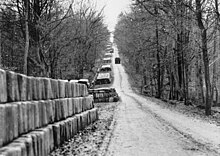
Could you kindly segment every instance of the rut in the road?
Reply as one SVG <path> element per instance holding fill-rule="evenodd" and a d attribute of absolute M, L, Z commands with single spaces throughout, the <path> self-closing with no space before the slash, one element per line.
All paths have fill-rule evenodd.
<path fill-rule="evenodd" d="M 185 156 L 190 155 L 218 155 L 218 149 L 214 150 L 209 144 L 205 144 L 195 139 L 188 133 L 181 129 L 177 128 L 170 122 L 162 117 L 159 112 L 164 110 L 158 106 L 156 112 L 152 110 L 149 106 L 152 105 L 158 105 L 148 100 L 144 97 L 134 93 L 129 84 L 127 75 L 121 65 L 116 65 L 118 66 L 114 66 L 115 78 L 114 85 L 118 92 L 121 97 L 121 102 L 117 109 L 115 117 L 116 123 L 115 127 L 109 147 L 107 151 L 107 155 L 127 155 L 125 156 L 134 155 L 163 155 L 172 156 L 180 155 Z"/>

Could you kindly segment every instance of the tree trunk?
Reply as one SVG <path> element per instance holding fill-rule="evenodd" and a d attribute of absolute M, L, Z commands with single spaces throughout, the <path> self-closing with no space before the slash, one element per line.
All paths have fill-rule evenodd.
<path fill-rule="evenodd" d="M 2 32 L 0 28 L 0 69 L 2 66 Z M 2 21 L 2 13 L 0 13 L 0 21 Z"/>
<path fill-rule="evenodd" d="M 2 33 L 0 28 L 0 69 L 2 66 L 2 45 L 1 47 L 2 42 L 2 38 L 1 33 Z M 0 14 L 0 22 L 1 20 L 1 12 Z"/>
<path fill-rule="evenodd" d="M 212 96 L 213 104 L 216 104 L 217 103 L 216 98 L 217 100 L 217 96 L 214 100 L 214 95 L 216 95 L 215 92 L 217 91 L 216 87 L 217 89 L 216 85 L 217 79 L 217 73 L 216 60 L 218 56 L 217 55 L 216 49 L 217 47 L 217 37 L 218 29 L 214 37 L 213 48 L 213 62 L 214 60 L 213 66 L 213 70 L 212 85 Z"/>
<path fill-rule="evenodd" d="M 188 64 L 185 64 L 185 105 L 189 105 L 189 75 L 188 68 Z"/>
<path fill-rule="evenodd" d="M 28 61 L 29 45 L 29 31 L 28 20 L 29 16 L 28 18 L 29 10 L 29 0 L 26 0 L 25 3 L 25 49 L 24 60 L 23 73 L 27 75 L 27 67 L 28 69 L 27 65 Z"/>
<path fill-rule="evenodd" d="M 157 92 L 156 97 L 159 98 L 161 97 L 161 71 L 160 56 L 159 41 L 159 37 L 158 22 L 156 17 L 155 21 L 156 29 L 155 28 L 156 42 L 156 48 L 157 52 L 156 52 L 157 68 Z M 155 14 L 157 15 L 158 13 L 157 6 L 155 6 Z"/>
<path fill-rule="evenodd" d="M 154 86 L 153 78 L 154 80 L 153 76 L 155 76 L 151 74 L 150 79 L 150 86 L 151 92 L 151 96 L 154 96 L 154 89 L 155 91 Z"/>
<path fill-rule="evenodd" d="M 203 84 L 202 72 L 201 61 L 201 56 L 200 52 L 196 52 L 196 61 L 195 65 L 196 71 L 196 80 L 195 84 L 196 86 L 196 90 L 198 101 L 198 103 L 205 103 L 204 97 Z"/>
<path fill-rule="evenodd" d="M 205 111 L 206 115 L 211 115 L 211 106 L 212 102 L 211 89 L 210 77 L 209 72 L 209 60 L 208 56 L 207 43 L 207 36 L 206 31 L 204 28 L 202 31 L 202 48 L 203 48 L 202 50 L 203 54 L 204 70 L 205 77 L 206 93 L 206 107 Z"/>
<path fill-rule="evenodd" d="M 160 87 L 161 85 L 160 93 L 162 97 L 164 93 L 164 90 L 166 86 L 164 86 L 164 81 L 165 77 L 164 79 L 165 75 L 165 68 L 166 70 L 165 66 L 165 62 L 164 59 L 162 64 L 163 64 L 161 67 L 161 77 L 160 84 L 161 82 Z M 167 47 L 167 45 L 164 50 L 163 58 L 165 58 L 167 55 L 167 50 L 168 52 Z"/>
<path fill-rule="evenodd" d="M 204 70 L 205 83 L 206 89 L 206 103 L 205 114 L 207 115 L 211 115 L 211 105 L 212 101 L 211 96 L 211 88 L 209 68 L 209 60 L 208 56 L 207 41 L 207 31 L 203 23 L 202 18 L 202 9 L 201 0 L 196 0 L 196 13 L 198 25 L 201 32 L 202 51 L 203 56 Z"/>
<path fill-rule="evenodd" d="M 219 41 L 220 37 L 219 39 L 220 29 L 218 27 L 220 14 L 219 13 L 218 0 L 215 0 L 215 10 L 217 18 L 216 23 L 217 28 L 218 28 L 216 33 L 214 37 L 214 45 L 213 56 L 214 56 L 213 60 L 215 61 L 213 65 L 213 75 L 212 90 L 213 105 L 217 105 L 218 101 L 218 93 L 217 84 L 216 84 L 218 79 L 217 70 L 217 64 L 216 59 L 218 58 L 218 54 L 217 50 L 219 47 Z M 215 99 L 214 97 L 215 95 Z"/>

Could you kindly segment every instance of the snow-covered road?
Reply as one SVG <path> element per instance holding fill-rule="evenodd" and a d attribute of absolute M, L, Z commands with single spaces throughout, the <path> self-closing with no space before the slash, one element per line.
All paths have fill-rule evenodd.
<path fill-rule="evenodd" d="M 202 120 L 189 117 L 183 114 L 166 109 L 161 107 L 147 98 L 144 97 L 133 92 L 128 81 L 128 77 L 123 68 L 122 65 L 113 65 L 114 71 L 114 85 L 122 100 L 117 109 L 114 118 L 116 123 L 114 127 L 109 145 L 107 150 L 106 155 L 123 156 L 172 156 L 199 155 L 197 156 L 206 155 L 220 155 L 220 127 Z M 118 55 L 115 47 L 115 55 Z"/>

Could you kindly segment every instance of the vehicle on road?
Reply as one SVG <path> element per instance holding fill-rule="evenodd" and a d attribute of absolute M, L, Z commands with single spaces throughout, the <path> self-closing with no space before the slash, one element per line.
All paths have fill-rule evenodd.
<path fill-rule="evenodd" d="M 110 64 L 112 62 L 111 57 L 107 57 L 109 58 L 103 58 L 103 64 Z"/>
<path fill-rule="evenodd" d="M 119 57 L 116 57 L 115 60 L 115 64 L 120 64 L 121 61 Z"/>
<path fill-rule="evenodd" d="M 111 78 L 110 73 L 99 73 L 96 79 L 95 84 L 95 85 L 110 84 L 111 82 Z"/>
<path fill-rule="evenodd" d="M 110 53 L 114 53 L 114 49 L 112 48 L 111 47 Z"/>
<path fill-rule="evenodd" d="M 115 102 L 119 101 L 119 97 L 117 92 L 116 92 L 115 88 L 111 87 L 106 87 L 104 88 L 90 89 L 88 90 L 90 95 L 91 94 L 92 94 L 94 98 L 94 102 Z"/>
<path fill-rule="evenodd" d="M 110 48 L 107 48 L 107 52 L 110 53 L 114 53 L 114 49 L 112 47 L 108 47 Z"/>
<path fill-rule="evenodd" d="M 105 53 L 104 57 L 106 58 L 111 57 L 112 57 L 112 53 Z"/>
<path fill-rule="evenodd" d="M 102 65 L 99 71 L 100 72 L 111 72 L 112 70 L 111 65 L 109 64 L 105 65 Z"/>

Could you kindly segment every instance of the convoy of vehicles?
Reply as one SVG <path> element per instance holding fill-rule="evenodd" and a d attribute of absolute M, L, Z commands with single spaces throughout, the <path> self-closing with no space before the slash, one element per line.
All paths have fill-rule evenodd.
<path fill-rule="evenodd" d="M 88 88 L 89 94 L 92 94 L 94 98 L 94 102 L 117 102 L 119 99 L 119 97 L 115 89 L 111 87 L 112 79 L 113 79 L 112 72 L 112 54 L 114 51 L 114 50 L 111 45 L 105 50 L 107 51 L 104 56 L 102 60 L 102 64 L 100 68 L 98 69 L 95 77 L 90 86 L 90 84 L 88 79 L 82 79 L 75 81 L 78 83 L 85 84 Z M 115 64 L 120 64 L 120 59 L 121 58 L 117 57 L 115 59 Z"/>
<path fill-rule="evenodd" d="M 114 51 L 114 49 L 110 45 L 106 50 L 106 52 L 103 58 L 101 67 L 98 69 L 96 79 L 95 77 L 94 83 L 94 87 L 92 87 L 96 89 L 89 89 L 89 93 L 92 94 L 93 94 L 94 100 L 96 102 L 117 102 L 119 99 L 119 97 L 115 89 L 115 88 L 110 87 L 113 79 L 112 72 L 112 54 Z M 120 59 L 118 56 L 116 60 L 115 59 L 115 64 L 120 64 Z"/>

